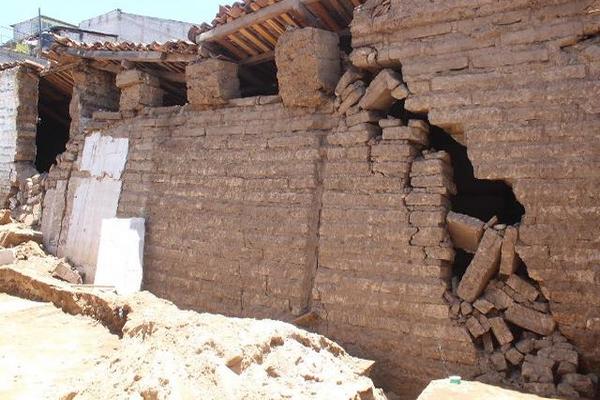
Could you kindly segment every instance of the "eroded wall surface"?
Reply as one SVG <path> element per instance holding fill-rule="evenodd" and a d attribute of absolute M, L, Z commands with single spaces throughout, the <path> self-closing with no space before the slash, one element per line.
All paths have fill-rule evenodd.
<path fill-rule="evenodd" d="M 30 72 L 24 67 L 15 67 L 0 71 L 0 204 L 5 206 L 11 193 L 17 190 L 19 179 L 24 179 L 34 174 L 35 170 L 33 163 L 36 149 L 35 138 L 37 121 L 38 79 L 34 73 Z"/>
<path fill-rule="evenodd" d="M 552 314 L 562 332 L 576 343 L 589 363 L 597 366 L 600 359 L 600 271 L 599 214 L 600 112 L 600 48 L 599 43 L 600 11 L 595 1 L 432 1 L 385 0 L 368 2 L 356 12 L 352 28 L 354 50 L 351 57 L 354 65 L 375 70 L 388 66 L 400 69 L 411 93 L 405 104 L 408 110 L 427 115 L 431 123 L 447 130 L 467 146 L 478 179 L 502 179 L 512 185 L 518 200 L 525 206 L 526 212 L 520 230 L 519 254 L 527 265 L 530 276 L 539 282 L 545 295 L 550 299 Z"/>

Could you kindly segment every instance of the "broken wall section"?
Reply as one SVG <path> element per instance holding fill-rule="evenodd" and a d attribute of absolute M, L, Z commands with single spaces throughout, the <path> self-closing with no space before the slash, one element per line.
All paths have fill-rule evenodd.
<path fill-rule="evenodd" d="M 20 182 L 36 173 L 34 165 L 36 148 L 35 143 L 37 119 L 38 85 L 38 79 L 37 75 L 24 66 L 17 66 L 0 72 L 0 203 L 5 209 L 8 205 L 8 200 L 11 195 L 15 194 L 18 189 Z"/>
<path fill-rule="evenodd" d="M 354 352 L 376 360 L 374 376 L 388 388 L 405 397 L 418 394 L 431 378 L 447 375 L 447 369 L 470 377 L 477 369 L 477 352 L 466 330 L 452 322 L 443 294 L 449 287 L 454 252 L 444 223 L 450 204 L 449 197 L 455 190 L 452 180 L 452 170 L 448 154 L 428 150 L 428 125 L 422 121 L 398 119 L 387 115 L 390 106 L 408 94 L 399 74 L 387 69 L 368 80 L 367 73 L 350 68 L 341 78 L 336 89 L 338 112 L 342 117 L 339 126 L 326 137 L 319 247 L 319 264 L 313 289 L 312 308 L 319 317 L 314 329 L 344 344 Z"/>
<path fill-rule="evenodd" d="M 369 2 L 356 11 L 352 27 L 354 51 L 351 58 L 355 65 L 375 70 L 387 66 L 400 67 L 411 94 L 406 101 L 406 109 L 418 113 L 427 113 L 431 123 L 447 130 L 467 147 L 476 177 L 482 179 L 502 179 L 511 184 L 518 200 L 527 209 L 521 226 L 517 251 L 527 265 L 530 276 L 538 282 L 549 301 L 553 317 L 564 335 L 573 340 L 582 352 L 583 364 L 592 369 L 600 370 L 600 353 L 597 344 L 600 340 L 600 284 L 597 268 L 600 218 L 596 209 L 600 194 L 598 182 L 599 145 L 598 136 L 600 110 L 598 100 L 600 13 L 591 1 L 517 2 L 431 2 L 386 0 Z"/>

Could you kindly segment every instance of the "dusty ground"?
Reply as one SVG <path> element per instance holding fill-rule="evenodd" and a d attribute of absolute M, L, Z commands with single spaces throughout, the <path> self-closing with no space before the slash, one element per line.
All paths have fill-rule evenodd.
<path fill-rule="evenodd" d="M 30 301 L 0 293 L 0 377 L 0 399 L 42 399 L 56 394 L 63 390 L 64 377 L 88 375 L 97 363 L 107 359 L 119 346 L 118 337 L 111 334 L 95 320 L 87 317 L 68 315 L 50 303 Z"/>
<path fill-rule="evenodd" d="M 308 333 L 282 321 L 239 319 L 180 310 L 172 304 L 144 291 L 126 299 L 112 293 L 73 286 L 50 277 L 48 272 L 58 260 L 41 254 L 31 242 L 19 248 L 22 259 L 12 265 L 0 267 L 0 395 L 2 399 L 330 399 L 385 399 L 383 392 L 375 388 L 367 376 L 373 363 L 350 356 L 337 344 L 319 335 Z"/>

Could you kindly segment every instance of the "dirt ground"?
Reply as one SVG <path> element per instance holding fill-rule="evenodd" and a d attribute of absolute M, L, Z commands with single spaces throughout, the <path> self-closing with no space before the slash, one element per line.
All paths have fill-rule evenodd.
<path fill-rule="evenodd" d="M 58 260 L 42 253 L 31 242 L 16 249 L 21 258 L 13 264 L 0 267 L 0 399 L 147 399 L 329 399 L 382 400 L 387 398 L 382 390 L 376 388 L 368 376 L 373 363 L 349 355 L 337 344 L 322 336 L 304 331 L 292 325 L 278 321 L 231 318 L 220 315 L 181 310 L 171 303 L 144 291 L 129 297 L 118 296 L 110 291 L 69 284 L 52 278 L 49 272 Z"/>
<path fill-rule="evenodd" d="M 99 360 L 106 359 L 119 347 L 119 338 L 109 332 L 96 321 L 88 317 L 68 315 L 51 303 L 31 301 L 0 293 L 0 377 L 0 399 L 46 399 L 51 392 L 55 394 L 64 390 L 65 376 L 83 376 L 90 373 Z"/>

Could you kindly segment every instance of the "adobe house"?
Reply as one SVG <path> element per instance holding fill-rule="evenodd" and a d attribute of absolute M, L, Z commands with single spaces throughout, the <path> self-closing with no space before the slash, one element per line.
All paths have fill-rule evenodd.
<path fill-rule="evenodd" d="M 223 8 L 213 23 L 189 30 L 192 43 L 86 45 L 59 39 L 48 55 L 54 65 L 41 75 L 62 77 L 72 88 L 69 111 L 71 121 L 66 149 L 47 176 L 42 223 L 46 248 L 78 265 L 93 284 L 101 223 L 104 218 L 145 218 L 143 288 L 186 308 L 237 316 L 278 319 L 295 323 L 339 341 L 353 354 L 376 360 L 375 382 L 403 398 L 414 398 L 430 380 L 454 374 L 549 396 L 594 398 L 600 364 L 599 139 L 600 10 L 594 1 L 420 1 L 402 0 L 354 1 L 282 0 L 270 5 L 258 0 Z"/>

